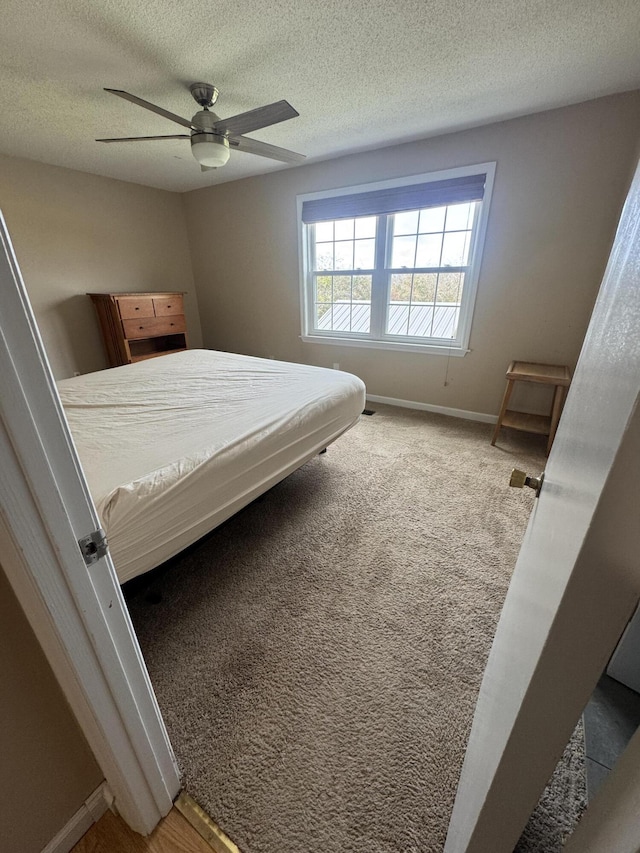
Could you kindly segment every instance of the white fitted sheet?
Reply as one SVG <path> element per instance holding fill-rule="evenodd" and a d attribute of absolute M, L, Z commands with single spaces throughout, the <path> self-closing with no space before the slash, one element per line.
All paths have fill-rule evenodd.
<path fill-rule="evenodd" d="M 349 373 L 207 350 L 191 350 L 61 381 L 58 388 L 89 487 L 108 538 L 111 553 L 121 583 L 155 567 L 204 535 L 321 450 L 355 423 L 364 406 L 365 388 L 361 380 Z"/>

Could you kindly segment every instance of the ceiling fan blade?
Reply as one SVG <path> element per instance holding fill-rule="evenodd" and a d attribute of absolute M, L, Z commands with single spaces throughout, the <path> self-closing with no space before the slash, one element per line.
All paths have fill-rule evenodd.
<path fill-rule="evenodd" d="M 185 119 L 145 100 L 121 90 L 105 88 L 104 91 L 108 92 L 129 101 L 155 113 L 179 124 L 190 129 L 195 129 L 190 120 Z"/>
<path fill-rule="evenodd" d="M 306 158 L 305 156 L 289 150 L 246 137 L 239 136 L 229 139 L 229 144 L 233 149 L 293 164 L 303 162 Z"/>
<path fill-rule="evenodd" d="M 272 104 L 251 110 L 229 118 L 218 120 L 214 126 L 216 131 L 235 136 L 257 130 L 298 116 L 299 114 L 285 99 Z"/>
<path fill-rule="evenodd" d="M 144 141 L 155 140 L 178 139 L 190 139 L 190 136 L 186 134 L 181 134 L 179 135 L 147 136 L 141 137 L 110 138 L 102 139 L 97 139 L 94 141 L 107 143 L 118 142 Z"/>

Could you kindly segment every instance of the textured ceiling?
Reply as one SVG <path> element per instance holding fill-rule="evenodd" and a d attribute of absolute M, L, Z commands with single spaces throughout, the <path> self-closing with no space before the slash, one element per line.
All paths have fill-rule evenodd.
<path fill-rule="evenodd" d="M 306 154 L 310 161 L 476 125 L 640 87 L 640 2 L 633 0 L 310 0 L 88 0 L 3 0 L 0 33 L 0 152 L 180 192 L 289 166 L 237 151 L 224 168 L 203 174 L 191 155 L 188 140 L 103 145 L 92 141 L 97 137 L 183 133 L 179 126 L 102 91 L 103 87 L 123 89 L 189 118 L 197 109 L 187 89 L 192 81 L 212 82 L 221 91 L 216 111 L 222 118 L 285 98 L 299 111 L 301 117 L 249 135 Z"/>

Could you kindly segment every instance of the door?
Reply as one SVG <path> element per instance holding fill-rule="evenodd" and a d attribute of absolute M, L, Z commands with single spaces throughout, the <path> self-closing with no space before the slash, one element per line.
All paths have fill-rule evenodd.
<path fill-rule="evenodd" d="M 548 462 L 541 492 L 532 512 L 484 674 L 446 842 L 445 853 L 511 853 L 640 596 L 640 530 L 637 495 L 640 470 L 640 413 L 637 406 L 640 386 L 640 169 L 632 184 L 556 438 Z M 585 822 L 586 832 L 608 820 L 612 810 L 600 809 L 598 821 Z M 606 853 L 631 849 L 612 843 Z M 571 849 L 587 849 L 587 840 Z"/>
<path fill-rule="evenodd" d="M 169 810 L 180 787 L 177 767 L 108 552 L 86 565 L 78 541 L 99 528 L 99 521 L 72 442 L 5 225 L 0 214 L 0 516 L 0 544 L 4 552 L 3 567 L 113 793 L 117 809 L 134 829 L 147 834 Z"/>

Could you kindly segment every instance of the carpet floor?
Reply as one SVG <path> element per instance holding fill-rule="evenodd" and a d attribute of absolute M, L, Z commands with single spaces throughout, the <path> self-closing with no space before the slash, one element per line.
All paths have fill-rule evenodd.
<path fill-rule="evenodd" d="M 543 441 L 535 436 L 503 434 L 499 447 L 490 447 L 491 426 L 425 413 L 376 405 L 376 415 L 364 417 L 336 443 L 188 551 L 126 591 L 133 620 L 188 791 L 246 853 L 438 853 L 442 850 L 480 682 L 503 601 L 534 499 L 533 492 L 508 489 L 509 474 L 514 465 L 537 474 L 544 466 Z M 576 821 L 585 800 L 584 749 L 579 726 L 519 845 L 522 853 L 554 853 Z M 151 606 L 142 589 L 148 580 L 163 599 Z"/>

